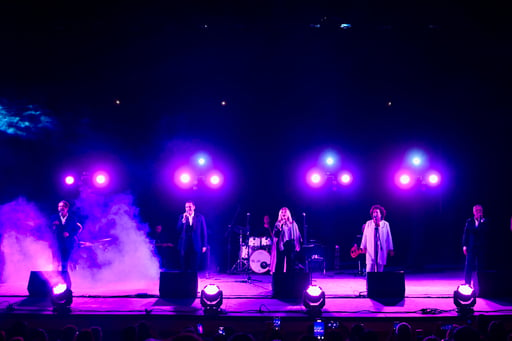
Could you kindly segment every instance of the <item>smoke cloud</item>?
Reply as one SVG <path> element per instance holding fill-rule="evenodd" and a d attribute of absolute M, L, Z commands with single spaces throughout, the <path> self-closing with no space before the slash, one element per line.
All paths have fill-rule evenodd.
<path fill-rule="evenodd" d="M 76 216 L 84 228 L 80 236 L 80 246 L 74 249 L 70 263 L 70 275 L 74 294 L 130 294 L 142 292 L 155 294 L 158 290 L 159 262 L 147 237 L 148 225 L 140 221 L 139 209 L 134 206 L 133 197 L 129 194 L 113 194 L 107 195 L 95 193 L 91 191 L 83 191 L 70 210 L 70 214 Z M 57 264 L 53 259 L 52 253 L 53 237 L 49 217 L 41 213 L 34 203 L 29 203 L 26 199 L 20 198 L 13 202 L 0 206 L 0 236 L 1 240 L 0 267 L 0 281 L 16 286 L 25 292 L 28 279 L 32 270 L 42 271 L 57 270 Z"/>

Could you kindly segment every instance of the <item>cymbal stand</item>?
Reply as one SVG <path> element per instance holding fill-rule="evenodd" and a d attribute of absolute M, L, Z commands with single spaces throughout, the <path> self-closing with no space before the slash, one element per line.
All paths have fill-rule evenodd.
<path fill-rule="evenodd" d="M 248 259 L 244 259 L 243 256 L 243 238 L 242 233 L 240 230 L 239 237 L 239 256 L 237 261 L 232 267 L 230 271 L 232 273 L 242 273 L 246 272 L 249 267 Z"/>

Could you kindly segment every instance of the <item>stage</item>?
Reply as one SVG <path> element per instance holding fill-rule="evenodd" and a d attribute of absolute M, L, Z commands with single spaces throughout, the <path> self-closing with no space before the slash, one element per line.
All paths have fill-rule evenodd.
<path fill-rule="evenodd" d="M 200 303 L 199 294 L 195 300 L 165 299 L 159 298 L 159 282 L 117 282 L 107 286 L 98 287 L 91 283 L 72 282 L 74 300 L 69 314 L 55 314 L 48 300 L 28 298 L 27 283 L 0 284 L 2 321 L 0 327 L 6 330 L 11 322 L 21 319 L 34 326 L 59 330 L 66 323 L 74 324 L 82 328 L 97 325 L 101 326 L 108 335 L 141 321 L 149 321 L 156 330 L 158 335 L 172 335 L 189 326 L 202 323 L 206 333 L 214 333 L 221 326 L 250 331 L 258 335 L 263 335 L 277 315 L 281 318 L 283 331 L 289 330 L 287 334 L 304 334 L 313 318 L 307 314 L 301 300 L 272 298 L 272 280 L 269 274 L 231 274 L 199 273 L 198 292 L 209 283 L 217 284 L 223 292 L 224 300 L 219 315 L 205 317 Z M 312 273 L 312 283 L 320 286 L 326 294 L 326 302 L 321 318 L 327 322 L 334 321 L 350 324 L 362 322 L 383 333 L 397 321 L 407 321 L 417 328 L 431 334 L 437 332 L 441 325 L 466 322 L 472 318 L 458 316 L 453 300 L 453 292 L 462 281 L 462 272 L 450 271 L 438 271 L 418 273 L 405 273 L 405 298 L 392 304 L 368 298 L 366 290 L 366 278 L 356 273 L 342 272 Z M 485 315 L 490 319 L 504 320 L 511 324 L 512 302 L 478 298 L 474 310 L 474 316 Z"/>

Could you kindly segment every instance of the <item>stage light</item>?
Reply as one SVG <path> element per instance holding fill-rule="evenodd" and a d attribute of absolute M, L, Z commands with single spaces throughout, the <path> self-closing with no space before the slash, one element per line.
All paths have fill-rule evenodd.
<path fill-rule="evenodd" d="M 470 285 L 465 284 L 463 285 L 459 285 L 454 292 L 454 303 L 457 308 L 458 314 L 473 314 L 473 308 L 476 303 L 476 294 L 474 290 Z"/>
<path fill-rule="evenodd" d="M 395 174 L 395 184 L 399 187 L 403 189 L 407 189 L 411 188 L 414 184 L 414 180 L 412 174 L 407 170 L 401 170 L 396 173 Z"/>
<path fill-rule="evenodd" d="M 217 285 L 213 284 L 208 284 L 202 289 L 200 297 L 200 302 L 204 312 L 206 314 L 218 313 L 223 302 L 223 293 Z"/>
<path fill-rule="evenodd" d="M 69 175 L 67 176 L 66 176 L 64 180 L 67 185 L 73 185 L 75 182 L 75 178 L 73 176 Z"/>
<path fill-rule="evenodd" d="M 431 186 L 436 186 L 440 184 L 441 179 L 440 174 L 434 171 L 430 171 L 432 172 L 427 173 L 426 177 L 427 179 L 427 184 Z"/>
<path fill-rule="evenodd" d="M 327 157 L 325 161 L 325 162 L 328 166 L 332 166 L 334 163 L 335 162 L 333 157 Z"/>
<path fill-rule="evenodd" d="M 194 172 L 189 167 L 185 166 L 180 168 L 175 171 L 174 176 L 174 181 L 177 186 L 181 188 L 186 189 L 190 188 L 196 184 L 197 180 Z"/>
<path fill-rule="evenodd" d="M 93 174 L 93 183 L 95 187 L 101 188 L 106 187 L 109 183 L 109 177 L 107 173 L 103 171 L 99 171 Z"/>
<path fill-rule="evenodd" d="M 307 312 L 314 315 L 321 314 L 322 310 L 325 305 L 325 293 L 322 288 L 316 285 L 311 285 L 304 291 L 303 298 L 303 304 Z"/>
<path fill-rule="evenodd" d="M 421 165 L 422 161 L 422 159 L 420 157 L 416 156 L 417 157 L 413 157 L 411 160 L 411 161 L 414 166 L 418 166 Z"/>
<path fill-rule="evenodd" d="M 325 183 L 326 179 L 323 172 L 316 168 L 312 168 L 314 169 L 309 170 L 307 174 L 306 175 L 306 181 L 309 185 L 309 186 L 317 188 L 322 186 Z"/>
<path fill-rule="evenodd" d="M 344 171 L 339 174 L 339 182 L 343 185 L 348 185 L 352 182 L 353 178 L 351 174 L 348 172 Z"/>
<path fill-rule="evenodd" d="M 216 189 L 222 186 L 224 181 L 224 179 L 223 175 L 219 172 L 215 170 L 210 172 L 209 172 L 207 176 L 206 177 L 206 185 L 211 188 Z"/>
<path fill-rule="evenodd" d="M 206 153 L 201 151 L 194 154 L 192 158 L 193 162 L 194 163 L 201 168 L 207 167 L 207 166 L 211 164 L 211 160 L 209 155 Z"/>
<path fill-rule="evenodd" d="M 63 283 L 58 283 L 57 285 L 53 286 L 52 291 L 51 302 L 53 307 L 53 311 L 57 313 L 70 313 L 70 307 L 73 301 L 73 297 L 71 289 L 68 288 L 67 284 Z"/>
<path fill-rule="evenodd" d="M 408 185 L 410 183 L 411 179 L 409 175 L 407 174 L 402 174 L 400 177 L 400 183 L 403 185 Z"/>
<path fill-rule="evenodd" d="M 180 175 L 180 181 L 184 184 L 186 184 L 190 182 L 191 181 L 191 177 L 190 174 L 186 173 L 184 173 Z"/>

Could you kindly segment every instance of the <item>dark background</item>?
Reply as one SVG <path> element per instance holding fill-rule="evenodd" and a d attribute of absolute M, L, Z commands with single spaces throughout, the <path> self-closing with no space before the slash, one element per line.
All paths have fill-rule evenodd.
<path fill-rule="evenodd" d="M 69 168 L 85 171 L 98 160 L 113 167 L 118 177 L 111 192 L 132 192 L 143 221 L 172 229 L 187 197 L 193 198 L 208 220 L 212 249 L 221 268 L 229 267 L 234 260 L 226 260 L 226 239 L 239 237 L 229 231 L 228 225 L 245 225 L 250 211 L 250 226 L 257 231 L 266 213 L 274 220 L 280 207 L 288 206 L 302 229 L 305 212 L 310 239 L 319 241 L 332 253 L 336 244 L 341 246 L 343 261 L 350 262 L 348 251 L 368 215 L 369 207 L 378 202 L 387 209 L 397 253 L 390 265 L 418 269 L 428 266 L 462 267 L 461 237 L 465 219 L 471 216 L 471 206 L 481 202 L 498 236 L 509 234 L 511 181 L 510 88 L 512 51 L 507 11 L 496 1 L 478 5 L 441 1 L 251 1 L 39 2 L 18 1 L 3 3 L 0 12 L 0 97 L 3 107 L 15 113 L 32 104 L 54 119 L 57 125 L 22 137 L 0 132 L 0 203 L 7 203 L 22 195 L 46 211 L 52 213 L 61 197 L 73 201 L 79 193 L 62 189 L 61 176 Z M 185 192 L 165 183 L 163 174 L 181 159 L 186 159 L 198 150 L 208 151 L 216 164 L 227 169 L 225 189 L 217 192 L 201 187 Z M 418 187 L 401 192 L 393 185 L 393 172 L 412 147 L 423 149 L 442 173 L 443 185 L 435 189 Z M 354 186 L 305 190 L 303 173 L 327 147 L 337 151 L 344 163 L 354 169 Z M 341 22 L 353 25 L 349 30 L 339 29 Z"/>

